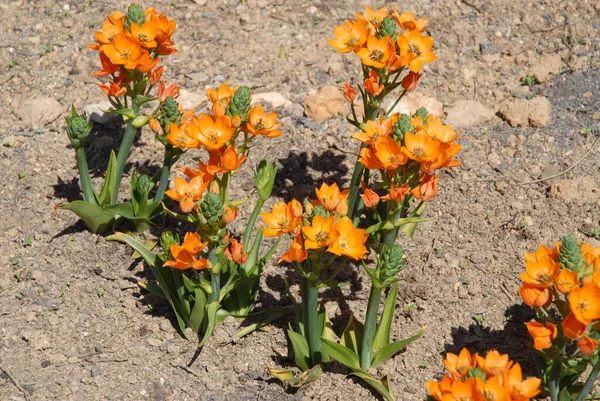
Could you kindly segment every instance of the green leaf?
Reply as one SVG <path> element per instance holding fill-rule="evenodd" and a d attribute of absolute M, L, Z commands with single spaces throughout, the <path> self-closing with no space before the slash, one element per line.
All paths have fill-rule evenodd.
<path fill-rule="evenodd" d="M 91 232 L 98 234 L 104 234 L 112 229 L 116 222 L 115 215 L 99 206 L 85 201 L 78 200 L 60 206 L 60 208 L 71 211 L 77 215 L 86 225 Z"/>
<path fill-rule="evenodd" d="M 373 285 L 378 288 L 382 288 L 383 284 L 382 282 L 377 275 L 377 270 L 368 268 L 364 262 L 363 260 L 363 264 L 365 271 L 369 276 L 371 280 Z"/>
<path fill-rule="evenodd" d="M 567 388 L 563 388 L 560 392 L 558 401 L 571 401 L 572 399 L 572 397 Z"/>
<path fill-rule="evenodd" d="M 355 319 L 354 315 L 350 314 L 349 320 L 343 333 L 341 337 L 340 344 L 352 350 L 355 354 L 360 355 L 363 333 L 364 327 L 362 323 Z"/>
<path fill-rule="evenodd" d="M 266 318 L 258 322 L 253 323 L 249 325 L 245 328 L 241 330 L 237 333 L 237 337 L 241 338 L 271 323 L 271 322 L 289 314 L 293 312 L 293 306 L 281 306 L 269 310 Z"/>
<path fill-rule="evenodd" d="M 389 382 L 390 376 L 388 375 L 384 376 L 381 380 L 379 380 L 363 372 L 358 371 L 349 374 L 358 377 L 364 381 L 372 387 L 381 395 L 388 401 L 395 401 L 390 389 Z"/>
<path fill-rule="evenodd" d="M 198 348 L 201 348 L 208 340 L 211 337 L 215 327 L 217 315 L 217 312 L 221 304 L 217 301 L 209 304 L 206 310 L 208 320 L 208 324 L 202 340 L 198 345 Z"/>
<path fill-rule="evenodd" d="M 365 234 L 370 234 L 374 233 L 378 231 L 386 230 L 390 230 L 394 228 L 394 224 L 391 222 L 386 220 L 381 222 L 374 224 L 370 226 L 365 229 Z"/>
<path fill-rule="evenodd" d="M 398 219 L 394 225 L 396 227 L 401 227 L 405 225 L 412 224 L 416 224 L 429 221 L 429 219 L 422 218 L 418 217 L 408 217 L 406 218 L 402 218 Z"/>
<path fill-rule="evenodd" d="M 106 237 L 106 240 L 113 241 L 117 241 L 122 242 L 127 244 L 137 252 L 138 252 L 143 259 L 150 265 L 153 267 L 156 265 L 157 258 L 155 254 L 143 244 L 136 239 L 124 233 L 120 232 L 116 232 L 111 235 Z"/>
<path fill-rule="evenodd" d="M 295 372 L 291 370 L 283 370 L 273 369 L 267 368 L 267 370 L 271 376 L 283 382 L 289 382 L 293 380 L 294 378 Z"/>
<path fill-rule="evenodd" d="M 136 116 L 133 110 L 129 108 L 120 108 L 122 109 L 110 110 L 100 110 L 103 112 L 109 114 L 121 115 L 125 117 L 125 120 L 135 118 Z"/>
<path fill-rule="evenodd" d="M 372 350 L 374 353 L 384 346 L 390 343 L 390 333 L 394 316 L 398 287 L 398 283 L 391 288 L 391 289 L 387 295 L 385 300 L 383 312 L 379 323 L 377 327 Z"/>
<path fill-rule="evenodd" d="M 114 151 L 111 151 L 106 173 L 103 185 L 100 193 L 98 196 L 98 202 L 100 206 L 104 206 L 110 203 L 113 198 L 114 192 L 118 190 L 119 186 L 116 182 L 117 178 L 117 169 L 116 156 Z"/>
<path fill-rule="evenodd" d="M 373 368 L 375 368 L 383 363 L 392 357 L 397 353 L 403 349 L 408 345 L 419 338 L 425 333 L 426 327 L 423 327 L 417 334 L 413 336 L 406 339 L 394 342 L 386 345 L 379 349 L 373 356 L 373 360 L 371 366 Z"/>
<path fill-rule="evenodd" d="M 187 324 L 195 333 L 199 333 L 201 329 L 204 318 L 206 314 L 206 294 L 200 287 L 194 290 L 195 295 L 195 299 L 193 308 L 191 312 L 190 317 Z"/>
<path fill-rule="evenodd" d="M 360 370 L 360 361 L 359 356 L 350 349 L 336 342 L 321 338 L 323 350 L 327 352 L 328 355 L 345 366 L 353 370 Z"/>
<path fill-rule="evenodd" d="M 294 354 L 295 362 L 297 367 L 304 371 L 309 369 L 309 365 L 310 355 L 308 344 L 306 339 L 300 334 L 296 332 L 290 328 L 287 332 L 291 341 Z"/>
<path fill-rule="evenodd" d="M 304 385 L 315 381 L 319 379 L 322 375 L 322 369 L 320 365 L 317 365 L 312 368 L 308 370 L 303 371 L 300 375 L 289 382 L 292 387 L 299 388 Z"/>

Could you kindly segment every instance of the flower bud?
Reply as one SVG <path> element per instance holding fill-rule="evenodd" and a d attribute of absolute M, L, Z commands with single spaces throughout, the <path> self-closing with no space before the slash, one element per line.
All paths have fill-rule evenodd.
<path fill-rule="evenodd" d="M 84 146 L 87 139 L 92 128 L 92 123 L 87 121 L 86 117 L 77 113 L 76 109 L 72 105 L 72 115 L 66 118 L 67 130 L 68 136 L 70 141 L 74 148 L 79 148 Z"/>
<path fill-rule="evenodd" d="M 169 132 L 169 127 L 171 123 L 175 123 L 178 127 L 181 123 L 182 114 L 179 108 L 179 103 L 172 97 L 167 97 L 161 105 L 161 109 L 160 122 L 164 132 Z"/>
<path fill-rule="evenodd" d="M 382 22 L 380 26 L 378 31 L 378 35 L 380 38 L 386 36 L 390 37 L 395 43 L 398 35 L 397 29 L 397 25 L 394 19 L 390 17 L 385 17 Z"/>
<path fill-rule="evenodd" d="M 582 270 L 586 267 L 586 263 L 584 258 L 580 247 L 576 238 L 568 235 L 562 238 L 559 255 L 559 260 L 562 266 L 572 271 L 576 271 L 578 272 Z"/>
<path fill-rule="evenodd" d="M 208 192 L 200 204 L 200 210 L 202 214 L 207 220 L 209 224 L 213 224 L 217 222 L 222 216 L 223 212 L 223 203 L 219 194 Z"/>
<path fill-rule="evenodd" d="M 407 92 L 411 92 L 415 90 L 417 86 L 418 82 L 422 75 L 423 74 L 412 72 L 414 71 L 410 71 L 401 81 L 401 85 Z"/>
<path fill-rule="evenodd" d="M 577 343 L 577 345 L 582 355 L 589 356 L 593 355 L 596 351 L 598 348 L 598 341 L 588 336 L 583 336 Z"/>
<path fill-rule="evenodd" d="M 128 30 L 131 31 L 131 23 L 135 23 L 140 26 L 144 25 L 145 20 L 145 16 L 144 9 L 140 6 L 136 4 L 131 4 L 127 11 L 125 24 Z"/>
<path fill-rule="evenodd" d="M 426 127 L 427 125 L 428 113 L 426 108 L 424 107 L 420 107 L 413 115 L 414 118 L 421 117 L 422 117 L 423 126 Z"/>
<path fill-rule="evenodd" d="M 141 128 L 146 125 L 149 121 L 150 118 L 147 116 L 138 116 L 133 120 L 132 125 L 135 128 Z"/>
<path fill-rule="evenodd" d="M 355 88 L 351 86 L 349 82 L 347 81 L 343 87 L 343 91 L 344 97 L 347 102 L 352 103 L 356 97 L 357 96 L 357 92 Z"/>
<path fill-rule="evenodd" d="M 384 281 L 388 278 L 392 277 L 398 273 L 404 266 L 406 262 L 404 251 L 402 247 L 398 245 L 390 245 L 386 244 L 383 247 L 379 261 L 378 267 L 380 271 L 380 278 Z"/>
<path fill-rule="evenodd" d="M 237 218 L 238 214 L 238 209 L 234 207 L 227 207 L 224 211 L 222 217 L 224 223 L 228 224 L 235 220 Z"/>
<path fill-rule="evenodd" d="M 231 117 L 239 116 L 241 122 L 245 122 L 248 118 L 248 115 L 250 111 L 251 96 L 251 92 L 249 88 L 245 86 L 240 86 L 235 92 L 227 109 L 227 114 Z"/>
<path fill-rule="evenodd" d="M 410 117 L 406 114 L 401 114 L 394 126 L 392 130 L 392 135 L 397 142 L 401 144 L 404 138 L 405 133 L 409 131 L 412 135 L 415 129 L 411 122 Z"/>
<path fill-rule="evenodd" d="M 257 189 L 259 196 L 260 201 L 264 202 L 268 199 L 271 194 L 274 184 L 276 175 L 278 170 L 277 166 L 273 163 L 269 162 L 267 159 L 263 159 L 259 164 L 254 176 L 255 185 Z"/>
<path fill-rule="evenodd" d="M 150 192 L 154 186 L 154 183 L 148 175 L 143 174 L 138 177 L 135 171 L 134 171 L 131 178 L 131 185 L 132 197 L 137 203 L 143 207 L 147 204 L 148 196 Z"/>
<path fill-rule="evenodd" d="M 169 231 L 164 231 L 161 236 L 160 240 L 160 244 L 163 251 L 163 254 L 159 256 L 163 262 L 172 258 L 170 251 L 171 245 L 180 245 L 180 240 L 179 235 L 173 233 Z"/>

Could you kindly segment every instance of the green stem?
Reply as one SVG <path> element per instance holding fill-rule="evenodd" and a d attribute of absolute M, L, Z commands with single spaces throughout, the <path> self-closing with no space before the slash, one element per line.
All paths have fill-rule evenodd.
<path fill-rule="evenodd" d="M 404 90 L 403 91 L 393 104 L 390 106 L 388 110 L 385 114 L 386 118 L 388 116 L 408 91 Z"/>
<path fill-rule="evenodd" d="M 550 374 L 548 385 L 551 401 L 558 401 L 560 392 L 560 386 L 559 382 L 561 374 L 562 368 L 561 360 L 557 359 L 552 362 L 554 363 L 551 369 Z"/>
<path fill-rule="evenodd" d="M 383 237 L 383 242 L 389 245 L 393 245 L 398 235 L 399 227 L 392 228 L 394 229 L 386 231 Z M 390 216 L 390 209 L 388 212 L 387 220 L 394 223 L 400 218 L 402 214 L 403 208 L 396 204 L 397 208 Z M 393 202 L 389 202 L 390 204 Z"/>
<path fill-rule="evenodd" d="M 244 232 L 243 239 L 244 248 L 242 252 L 247 253 L 250 245 L 250 236 L 253 229 L 255 225 L 256 220 L 265 202 L 259 198 L 251 214 Z"/>
<path fill-rule="evenodd" d="M 164 198 L 164 194 L 168 186 L 170 172 L 173 164 L 175 163 L 176 159 L 174 150 L 172 146 L 168 144 L 165 147 L 165 153 L 164 157 L 163 166 L 160 172 L 159 185 L 156 193 L 154 199 L 156 201 L 162 200 Z"/>
<path fill-rule="evenodd" d="M 365 320 L 361 349 L 360 362 L 362 371 L 367 372 L 371 366 L 373 342 L 374 341 L 377 325 L 380 300 L 381 300 L 382 288 L 372 285 L 371 287 Z"/>
<path fill-rule="evenodd" d="M 111 204 L 115 204 L 118 196 L 120 185 L 123 175 L 126 162 L 130 152 L 131 147 L 136 136 L 137 130 L 132 124 L 134 119 L 130 119 L 127 123 L 124 136 L 118 151 L 116 164 L 117 168 L 116 175 L 115 187 L 113 191 L 113 199 L 111 200 Z M 136 102 L 132 100 L 132 108 L 136 118 L 139 114 L 139 107 Z"/>
<path fill-rule="evenodd" d="M 311 281 L 309 277 L 302 277 L 302 304 L 305 336 L 308 344 L 311 364 L 310 365 L 311 368 L 322 363 L 321 341 L 318 326 L 318 289 Z"/>
<path fill-rule="evenodd" d="M 220 192 L 222 201 L 224 204 L 227 203 L 228 199 L 228 188 L 230 181 L 231 176 L 231 172 L 227 172 L 225 173 L 224 173 L 221 179 L 220 186 Z"/>
<path fill-rule="evenodd" d="M 76 156 L 79 173 L 84 196 L 84 200 L 89 203 L 97 205 L 97 201 L 89 173 L 86 155 L 85 150 L 83 146 L 76 149 Z"/>
<path fill-rule="evenodd" d="M 587 396 L 591 390 L 597 378 L 600 373 L 600 359 L 594 366 L 583 388 L 577 397 L 576 401 L 584 401 Z"/>

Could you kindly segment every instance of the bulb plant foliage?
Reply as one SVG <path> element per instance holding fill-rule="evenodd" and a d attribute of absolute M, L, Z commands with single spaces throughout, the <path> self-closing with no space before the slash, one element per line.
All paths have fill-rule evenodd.
<path fill-rule="evenodd" d="M 598 342 L 600 335 L 600 248 L 593 248 L 588 243 L 580 244 L 573 236 L 566 236 L 552 248 L 543 245 L 534 253 L 525 254 L 526 267 L 521 276 L 523 284 L 519 291 L 525 304 L 535 308 L 536 316 L 533 321 L 526 323 L 531 338 L 537 370 L 542 382 L 543 395 L 550 396 L 551 401 L 583 401 L 587 398 L 595 383 L 600 372 L 600 357 L 598 351 Z"/>
<path fill-rule="evenodd" d="M 157 139 L 164 147 L 163 167 L 152 177 L 132 171 L 130 183 L 130 201 L 119 203 L 119 190 L 130 151 L 136 135 L 140 129 L 152 121 L 160 121 L 163 128 L 169 128 L 168 121 L 178 122 L 182 114 L 175 100 L 179 95 L 179 87 L 175 83 L 166 88 L 162 75 L 164 66 L 159 64 L 163 58 L 177 52 L 172 37 L 177 23 L 153 8 L 145 9 L 133 3 L 125 13 L 117 11 L 107 17 L 100 30 L 95 33 L 96 43 L 88 46 L 99 53 L 101 68 L 93 76 L 110 78 L 110 82 L 97 85 L 106 95 L 113 108 L 105 112 L 122 116 L 125 124 L 125 133 L 117 153 L 111 152 L 102 187 L 99 193 L 93 186 L 88 168 L 85 146 L 93 125 L 73 107 L 71 116 L 66 118 L 68 138 L 76 151 L 77 163 L 84 200 L 71 202 L 60 207 L 69 210 L 83 220 L 89 229 L 96 233 L 105 233 L 115 229 L 125 220 L 131 221 L 140 232 L 149 228 L 153 220 L 161 211 L 160 203 L 168 184 L 170 169 L 182 152 L 166 140 L 166 131 L 155 130 Z M 149 116 L 141 113 L 142 106 L 148 106 L 154 102 L 159 103 Z"/>

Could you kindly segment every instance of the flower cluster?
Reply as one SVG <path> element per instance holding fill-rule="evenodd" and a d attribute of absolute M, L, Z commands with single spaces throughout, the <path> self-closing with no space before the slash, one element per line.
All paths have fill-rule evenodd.
<path fill-rule="evenodd" d="M 375 121 L 368 121 L 365 130 L 353 135 L 355 139 L 366 145 L 360 152 L 360 163 L 369 170 L 380 170 L 383 179 L 382 186 L 386 193 L 382 200 L 393 200 L 401 203 L 407 194 L 411 193 L 414 198 L 422 200 L 431 200 L 437 193 L 439 174 L 436 172 L 442 168 L 451 168 L 461 165 L 454 158 L 462 146 L 454 142 L 458 137 L 454 129 L 445 125 L 438 119 L 422 110 L 411 118 L 407 115 L 394 114 L 388 119 L 379 118 Z M 378 200 L 370 189 L 364 188 L 363 199 L 367 207 L 374 207 Z"/>
<path fill-rule="evenodd" d="M 472 355 L 465 347 L 458 355 L 449 352 L 443 362 L 449 372 L 440 382 L 430 381 L 426 383 L 427 388 L 435 400 L 442 401 L 482 400 L 489 401 L 527 401 L 540 393 L 540 379 L 536 378 L 523 379 L 520 365 L 510 360 L 508 355 L 492 350 L 488 351 L 484 357 L 477 355 Z"/>
<path fill-rule="evenodd" d="M 349 53 L 354 52 L 360 59 L 367 72 L 364 83 L 365 90 L 370 94 L 377 96 L 383 92 L 389 75 L 401 71 L 405 66 L 411 70 L 402 81 L 402 86 L 407 90 L 413 90 L 419 78 L 423 63 L 429 63 L 434 61 L 436 57 L 432 49 L 434 41 L 432 37 L 424 34 L 429 21 L 425 19 L 416 20 L 413 14 L 409 12 L 400 13 L 394 8 L 392 13 L 386 7 L 376 11 L 367 6 L 362 14 L 356 14 L 356 20 L 346 20 L 343 25 L 334 29 L 335 38 L 327 42 L 340 53 Z"/>
<path fill-rule="evenodd" d="M 355 228 L 350 218 L 346 216 L 348 208 L 346 199 L 349 191 L 341 191 L 335 182 L 332 186 L 325 184 L 315 190 L 317 199 L 307 203 L 304 209 L 300 202 L 294 199 L 288 203 L 278 202 L 270 212 L 261 213 L 262 218 L 268 227 L 264 232 L 264 236 L 280 236 L 284 234 L 288 234 L 294 237 L 289 250 L 285 252 L 279 261 L 292 262 L 302 262 L 307 259 L 309 251 L 318 251 L 324 248 L 330 253 L 340 256 L 346 256 L 356 260 L 362 259 L 368 253 L 364 244 L 368 237 L 364 229 Z M 306 208 L 306 214 L 302 213 Z"/>
<path fill-rule="evenodd" d="M 558 337 L 577 342 L 581 354 L 588 356 L 596 352 L 598 347 L 597 322 L 600 318 L 600 248 L 594 248 L 587 244 L 580 244 L 572 237 L 565 237 L 561 244 L 557 244 L 552 248 L 541 245 L 536 253 L 529 253 L 525 255 L 526 269 L 520 276 L 524 283 L 519 290 L 525 304 L 534 307 L 538 312 L 541 321 L 527 322 L 527 328 L 534 341 L 533 345 L 535 349 L 540 350 L 551 348 Z M 557 320 L 548 315 L 547 310 L 553 303 L 562 317 Z"/>
<path fill-rule="evenodd" d="M 163 70 L 162 66 L 157 66 L 161 56 L 172 54 L 177 51 L 171 38 L 176 26 L 176 22 L 167 18 L 164 14 L 158 13 L 153 7 L 145 10 L 140 6 L 133 4 L 128 9 L 126 14 L 116 11 L 103 22 L 101 30 L 95 33 L 96 43 L 88 46 L 99 52 L 102 68 L 93 75 L 98 76 L 110 76 L 114 79 L 109 84 L 99 85 L 102 91 L 111 97 L 119 98 L 129 92 L 133 93 L 132 82 L 140 82 L 139 76 L 144 76 L 151 86 L 156 85 L 160 80 Z"/>

